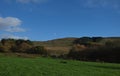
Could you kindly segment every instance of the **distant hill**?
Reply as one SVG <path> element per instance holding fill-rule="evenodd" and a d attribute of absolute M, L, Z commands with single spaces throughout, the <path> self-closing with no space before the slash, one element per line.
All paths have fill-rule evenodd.
<path fill-rule="evenodd" d="M 70 37 L 66 37 L 68 38 L 60 38 L 46 41 L 33 41 L 34 46 L 44 46 L 48 51 L 50 55 L 55 55 L 60 56 L 58 55 L 68 54 L 71 49 L 73 48 L 74 42 L 75 40 L 79 40 L 81 38 Z M 94 43 L 93 45 L 100 45 L 98 44 L 102 45 L 106 45 L 104 44 L 108 41 L 120 41 L 120 37 L 102 37 L 103 39 L 99 42 Z"/>
<path fill-rule="evenodd" d="M 55 46 L 60 47 L 72 46 L 74 40 L 78 39 L 79 38 L 69 37 L 67 38 L 61 38 L 52 40 L 44 41 L 33 41 L 33 42 L 35 46 L 42 46 L 53 47 L 57 47 Z"/>
<path fill-rule="evenodd" d="M 46 41 L 33 41 L 34 46 L 39 46 L 52 47 L 69 47 L 73 46 L 73 42 L 78 39 L 80 38 L 71 37 L 67 37 L 65 38 L 60 38 Z M 103 44 L 108 41 L 120 41 L 120 37 L 103 37 L 103 39 L 98 43 L 102 43 Z"/>
<path fill-rule="evenodd" d="M 79 39 L 77 38 L 70 37 L 68 38 L 61 38 L 52 40 L 44 41 L 33 41 L 33 44 L 36 46 L 44 46 L 48 51 L 50 55 L 54 55 L 58 56 L 59 55 L 68 54 L 69 50 L 72 48 L 74 40 Z"/>
<path fill-rule="evenodd" d="M 120 37 L 107 37 L 105 38 L 114 39 L 120 39 Z"/>

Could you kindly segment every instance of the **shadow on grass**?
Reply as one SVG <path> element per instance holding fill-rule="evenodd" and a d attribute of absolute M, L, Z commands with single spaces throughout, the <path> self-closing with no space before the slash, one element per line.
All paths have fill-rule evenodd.
<path fill-rule="evenodd" d="M 120 66 L 114 66 L 110 65 L 112 66 L 99 65 L 88 65 L 91 66 L 98 68 L 109 69 L 116 70 L 120 70 Z"/>
<path fill-rule="evenodd" d="M 60 63 L 65 64 L 67 64 L 67 61 L 63 61 L 65 60 L 61 61 L 60 62 Z"/>

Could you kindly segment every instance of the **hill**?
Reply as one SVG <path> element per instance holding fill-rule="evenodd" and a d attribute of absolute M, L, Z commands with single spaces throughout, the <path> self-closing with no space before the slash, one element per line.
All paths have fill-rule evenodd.
<path fill-rule="evenodd" d="M 33 41 L 33 44 L 36 46 L 40 46 L 53 47 L 65 47 L 72 46 L 74 41 L 80 38 L 71 37 L 67 37 L 65 38 L 60 38 L 46 41 Z M 99 42 L 101 43 L 105 43 L 107 41 L 113 41 L 118 40 L 119 42 L 120 38 L 120 37 L 103 37 L 103 39 Z"/>
<path fill-rule="evenodd" d="M 72 38 L 62 38 L 56 39 L 45 41 L 33 41 L 34 45 L 37 46 L 42 46 L 40 45 L 44 46 L 51 47 L 57 47 L 55 46 L 60 47 L 72 46 L 73 41 L 79 38 L 74 38 L 70 37 Z"/>
<path fill-rule="evenodd" d="M 52 55 L 57 55 L 57 56 L 61 55 L 68 54 L 71 49 L 73 48 L 74 42 L 75 40 L 79 40 L 76 42 L 81 42 L 81 38 L 67 37 L 69 38 L 62 38 L 56 39 L 45 41 L 33 41 L 34 46 L 43 46 L 47 49 L 49 54 Z M 92 38 L 95 39 L 97 38 L 97 42 L 94 42 L 90 43 L 92 42 L 88 43 L 92 45 L 90 46 L 95 46 L 95 48 L 97 44 L 97 46 L 101 45 L 105 45 L 107 41 L 108 42 L 112 42 L 110 41 L 115 42 L 116 42 L 120 41 L 120 37 L 83 37 L 81 37 L 86 39 L 82 39 L 83 41 L 82 40 L 83 43 L 87 41 L 88 40 L 90 39 L 85 40 L 87 39 L 85 38 L 91 38 L 90 41 Z M 100 40 L 98 39 L 100 38 Z M 115 45 L 114 43 L 113 45 Z"/>
<path fill-rule="evenodd" d="M 72 38 L 68 37 L 70 38 L 63 38 L 51 40 L 45 41 L 33 41 L 33 44 L 36 46 L 43 46 L 47 49 L 49 54 L 52 55 L 56 55 L 57 56 L 65 54 L 68 54 L 69 51 L 73 45 L 73 41 L 79 38 L 75 38 L 71 37 Z"/>

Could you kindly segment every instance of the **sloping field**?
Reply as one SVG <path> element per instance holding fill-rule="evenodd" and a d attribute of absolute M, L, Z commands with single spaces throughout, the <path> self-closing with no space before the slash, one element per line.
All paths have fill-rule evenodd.
<path fill-rule="evenodd" d="M 43 46 L 47 49 L 49 54 L 52 55 L 56 55 L 57 56 L 61 55 L 68 54 L 68 53 L 72 47 L 73 43 L 73 41 L 77 39 L 78 38 L 74 38 L 70 37 L 72 38 L 63 38 L 51 40 L 45 41 L 33 41 L 33 44 L 36 46 Z"/>
<path fill-rule="evenodd" d="M 73 41 L 77 39 L 78 38 L 62 38 L 58 39 L 51 40 L 45 41 L 33 41 L 33 44 L 36 46 L 44 46 L 47 47 L 45 46 L 50 47 L 61 47 L 72 46 L 73 45 Z"/>
<path fill-rule="evenodd" d="M 57 55 L 55 56 L 59 55 L 57 56 L 61 55 L 68 54 L 70 49 L 72 48 L 70 47 L 47 47 L 45 48 L 49 51 L 46 51 L 51 55 Z"/>

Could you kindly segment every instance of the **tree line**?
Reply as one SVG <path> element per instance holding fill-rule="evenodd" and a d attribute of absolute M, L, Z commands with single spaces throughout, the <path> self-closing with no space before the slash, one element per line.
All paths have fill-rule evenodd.
<path fill-rule="evenodd" d="M 32 42 L 33 41 L 28 40 L 24 40 L 20 39 L 17 40 L 13 39 L 2 39 L 0 43 L 0 52 L 7 53 L 22 53 L 35 54 L 45 54 L 46 49 L 42 46 L 34 46 Z"/>
<path fill-rule="evenodd" d="M 67 57 L 69 58 L 78 60 L 91 61 L 107 62 L 113 62 L 120 63 L 120 39 L 113 39 L 115 40 L 111 39 L 107 39 L 100 37 L 91 37 L 93 38 L 89 37 L 83 37 L 81 38 L 80 38 L 74 41 L 73 44 L 74 45 L 72 49 L 70 51 Z"/>

